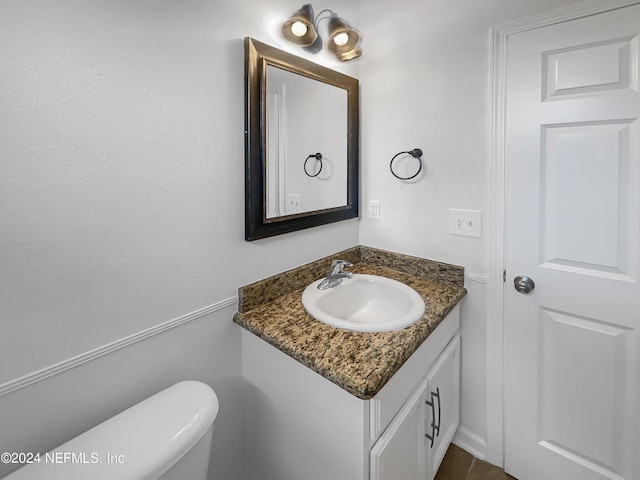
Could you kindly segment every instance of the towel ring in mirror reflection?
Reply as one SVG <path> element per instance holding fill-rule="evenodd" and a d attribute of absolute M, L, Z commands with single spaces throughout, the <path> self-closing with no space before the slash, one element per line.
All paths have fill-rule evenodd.
<path fill-rule="evenodd" d="M 323 165 L 322 160 L 323 155 L 319 152 L 314 154 L 310 154 L 306 159 L 304 163 L 304 171 L 306 175 L 313 178 L 318 176 L 322 170 Z M 315 158 L 316 160 L 320 162 L 320 167 L 316 173 L 312 175 L 307 169 L 307 164 L 310 158 Z"/>
<path fill-rule="evenodd" d="M 424 152 L 419 148 L 415 148 L 410 151 L 403 151 L 398 153 L 391 159 L 390 164 L 390 170 L 393 175 L 397 178 L 401 180 L 409 180 L 414 178 L 421 172 L 423 165 L 421 157 Z M 403 154 L 407 154 L 419 160 L 419 167 L 417 171 L 414 175 L 407 177 L 402 177 L 397 174 L 396 173 L 393 168 L 393 163 L 396 158 Z"/>

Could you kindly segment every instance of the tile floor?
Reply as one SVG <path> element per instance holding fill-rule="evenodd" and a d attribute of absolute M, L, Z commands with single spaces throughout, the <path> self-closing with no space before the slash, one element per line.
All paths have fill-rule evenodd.
<path fill-rule="evenodd" d="M 436 475 L 435 480 L 516 480 L 515 478 L 507 474 L 500 468 L 478 459 L 458 446 L 451 444 L 446 454 Z"/>

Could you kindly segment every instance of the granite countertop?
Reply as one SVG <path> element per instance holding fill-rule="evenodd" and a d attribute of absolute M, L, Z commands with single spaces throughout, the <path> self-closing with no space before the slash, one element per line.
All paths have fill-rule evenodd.
<path fill-rule="evenodd" d="M 242 288 L 240 313 L 234 315 L 234 322 L 238 324 L 358 398 L 368 399 L 374 396 L 390 379 L 411 355 L 466 294 L 466 290 L 459 284 L 426 278 L 360 261 L 348 270 L 355 273 L 379 275 L 405 283 L 418 292 L 425 300 L 426 308 L 422 319 L 410 326 L 397 331 L 374 333 L 356 332 L 332 327 L 314 319 L 306 313 L 300 298 L 305 286 L 284 293 L 261 304 L 250 304 L 251 309 L 243 309 Z M 333 257 L 353 260 L 346 251 Z M 376 253 L 381 251 L 368 249 Z M 299 270 L 287 272 L 293 274 Z"/>

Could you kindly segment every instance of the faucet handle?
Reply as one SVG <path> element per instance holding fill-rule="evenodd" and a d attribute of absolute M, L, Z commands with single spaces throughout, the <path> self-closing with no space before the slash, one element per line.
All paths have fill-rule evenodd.
<path fill-rule="evenodd" d="M 343 272 L 343 268 L 346 267 L 344 266 L 349 267 L 353 266 L 353 264 L 343 260 L 338 259 L 332 261 L 329 271 L 329 276 L 337 274 Z"/>
<path fill-rule="evenodd" d="M 341 266 L 342 267 L 346 266 L 347 267 L 351 267 L 354 265 L 344 260 L 336 259 L 337 260 L 333 260 L 331 264 L 331 267 Z"/>
<path fill-rule="evenodd" d="M 324 290 L 328 288 L 331 288 L 341 283 L 344 278 L 352 278 L 353 274 L 352 272 L 345 272 L 342 268 L 346 266 L 349 267 L 353 266 L 353 264 L 346 261 L 337 259 L 332 261 L 329 271 L 326 278 L 318 284 L 317 288 L 320 290 Z"/>

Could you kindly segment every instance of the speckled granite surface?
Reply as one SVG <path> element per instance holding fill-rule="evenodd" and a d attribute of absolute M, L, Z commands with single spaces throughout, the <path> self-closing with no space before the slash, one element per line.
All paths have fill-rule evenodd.
<path fill-rule="evenodd" d="M 365 247 L 351 249 L 240 289 L 241 305 L 245 306 L 234 317 L 235 322 L 360 399 L 368 399 L 374 396 L 466 294 L 462 284 L 447 283 L 441 278 L 437 280 L 409 274 L 360 261 Z M 356 332 L 331 327 L 310 317 L 305 311 L 301 301 L 302 290 L 311 282 L 324 276 L 332 258 L 342 258 L 357 264 L 348 270 L 358 273 L 380 275 L 400 281 L 414 288 L 426 301 L 426 310 L 422 319 L 409 327 L 393 332 L 370 333 Z M 454 274 L 446 276 L 462 281 L 464 272 L 462 267 L 448 266 L 452 270 L 460 270 L 462 275 Z M 380 250 L 371 249 L 363 255 L 379 255 Z M 423 274 L 432 270 L 426 267 L 417 271 Z M 408 257 L 416 261 L 431 261 Z M 262 297 L 262 303 L 253 297 Z"/>
<path fill-rule="evenodd" d="M 419 277 L 460 286 L 464 286 L 464 268 L 459 266 L 392 252 L 376 249 L 371 247 L 361 246 L 360 249 L 361 261 L 365 263 L 388 268 Z"/>

